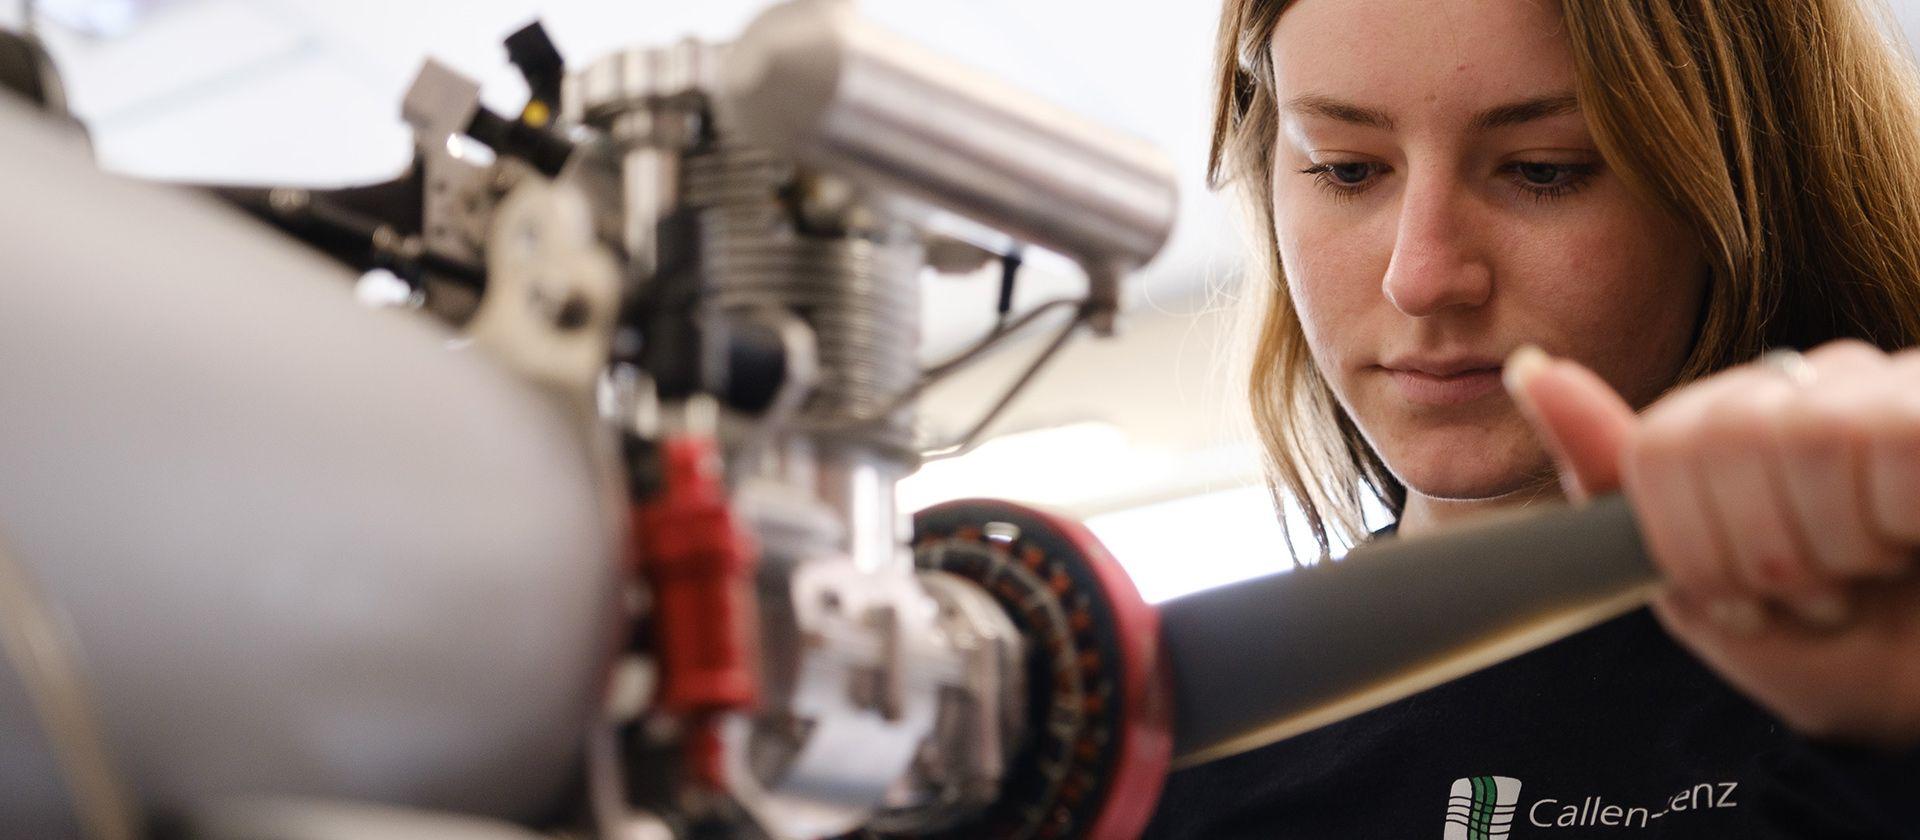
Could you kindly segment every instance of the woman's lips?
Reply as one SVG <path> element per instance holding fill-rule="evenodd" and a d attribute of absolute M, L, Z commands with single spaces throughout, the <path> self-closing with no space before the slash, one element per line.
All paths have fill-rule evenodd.
<path fill-rule="evenodd" d="M 1466 370 L 1446 375 L 1440 375 L 1414 370 L 1382 368 L 1401 396 L 1409 402 L 1428 406 L 1441 407 L 1458 405 L 1475 400 L 1501 388 L 1501 370 L 1498 366 Z"/>

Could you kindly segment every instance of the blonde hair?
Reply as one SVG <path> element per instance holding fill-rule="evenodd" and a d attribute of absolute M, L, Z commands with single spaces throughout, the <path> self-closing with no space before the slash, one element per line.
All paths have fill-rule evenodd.
<path fill-rule="evenodd" d="M 1676 382 L 1684 382 L 1750 358 L 1766 347 L 1807 347 L 1840 337 L 1857 337 L 1890 350 L 1920 341 L 1920 82 L 1889 18 L 1876 21 L 1862 0 L 1561 0 L 1577 75 L 1577 96 L 1603 158 L 1630 188 L 1693 230 L 1709 266 L 1708 288 L 1695 343 Z M 1283 279 L 1274 230 L 1271 191 L 1277 118 L 1269 40 L 1289 0 L 1225 0 L 1216 47 L 1218 74 L 1208 184 L 1233 191 L 1249 215 L 1254 245 L 1247 282 L 1260 307 L 1248 381 L 1252 410 L 1277 508 L 1290 496 L 1299 505 L 1324 557 L 1335 539 L 1350 542 L 1364 534 L 1363 498 L 1370 493 L 1398 516 L 1407 494 L 1348 417 L 1317 370 Z"/>

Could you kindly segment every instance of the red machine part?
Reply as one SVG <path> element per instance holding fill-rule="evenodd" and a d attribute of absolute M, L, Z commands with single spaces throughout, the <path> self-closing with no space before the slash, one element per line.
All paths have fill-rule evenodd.
<path fill-rule="evenodd" d="M 928 837 L 1002 837 L 1131 839 L 1142 831 L 1153 812 L 1171 760 L 1171 678 L 1160 654 L 1158 611 L 1144 601 L 1123 569 L 1084 525 L 1035 509 L 1003 501 L 965 500 L 938 505 L 915 516 L 915 558 L 922 568 L 938 569 L 974 580 L 1002 604 L 1028 641 L 1030 736 L 1016 757 L 999 802 L 979 819 Z M 1076 696 L 1079 707 L 1063 715 L 1063 704 Z"/>
<path fill-rule="evenodd" d="M 687 744 L 694 777 L 711 788 L 723 786 L 717 742 L 711 727 L 715 713 L 750 710 L 759 702 L 757 612 L 752 584 L 757 550 L 737 526 L 730 511 L 716 443 L 710 437 L 671 437 L 660 443 L 661 489 L 636 503 L 633 512 L 638 570 L 651 589 L 651 628 L 660 670 L 659 709 L 688 719 L 692 726 Z"/>

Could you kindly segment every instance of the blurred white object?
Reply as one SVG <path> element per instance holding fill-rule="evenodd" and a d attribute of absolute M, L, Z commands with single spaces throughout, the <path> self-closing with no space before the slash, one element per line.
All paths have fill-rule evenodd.
<path fill-rule="evenodd" d="M 355 303 L 344 271 L 204 200 L 99 174 L 81 149 L 9 100 L 0 103 L 0 231 L 8 276 L 0 286 L 0 533 L 68 620 L 116 757 L 144 802 L 180 807 L 240 790 L 357 798 L 523 819 L 543 811 L 571 779 L 614 638 L 614 523 L 586 440 L 566 412 L 477 353 L 445 350 L 450 333 L 409 312 L 371 311 Z M 14 671 L 0 670 L 0 777 L 53 779 Z M 40 824 L 65 803 L 30 783 L 0 787 L 1 834 Z"/>

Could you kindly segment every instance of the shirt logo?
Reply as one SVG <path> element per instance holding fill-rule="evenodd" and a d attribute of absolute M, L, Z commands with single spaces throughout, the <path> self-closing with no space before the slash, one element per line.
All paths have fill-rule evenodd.
<path fill-rule="evenodd" d="M 1552 796 L 1535 799 L 1525 810 L 1518 807 L 1522 783 L 1516 778 L 1500 776 L 1473 776 L 1455 780 L 1451 785 L 1442 840 L 1506 840 L 1523 811 L 1525 822 L 1538 829 L 1607 827 L 1628 829 L 1658 827 L 1663 818 L 1686 812 L 1737 809 L 1739 781 L 1703 782 L 1692 785 L 1655 804 L 1643 806 L 1617 804 L 1600 795 L 1586 795 L 1573 802 Z"/>
<path fill-rule="evenodd" d="M 1497 776 L 1472 776 L 1453 781 L 1448 802 L 1443 840 L 1505 840 L 1509 835 L 1514 818 L 1522 782 L 1516 778 Z"/>

